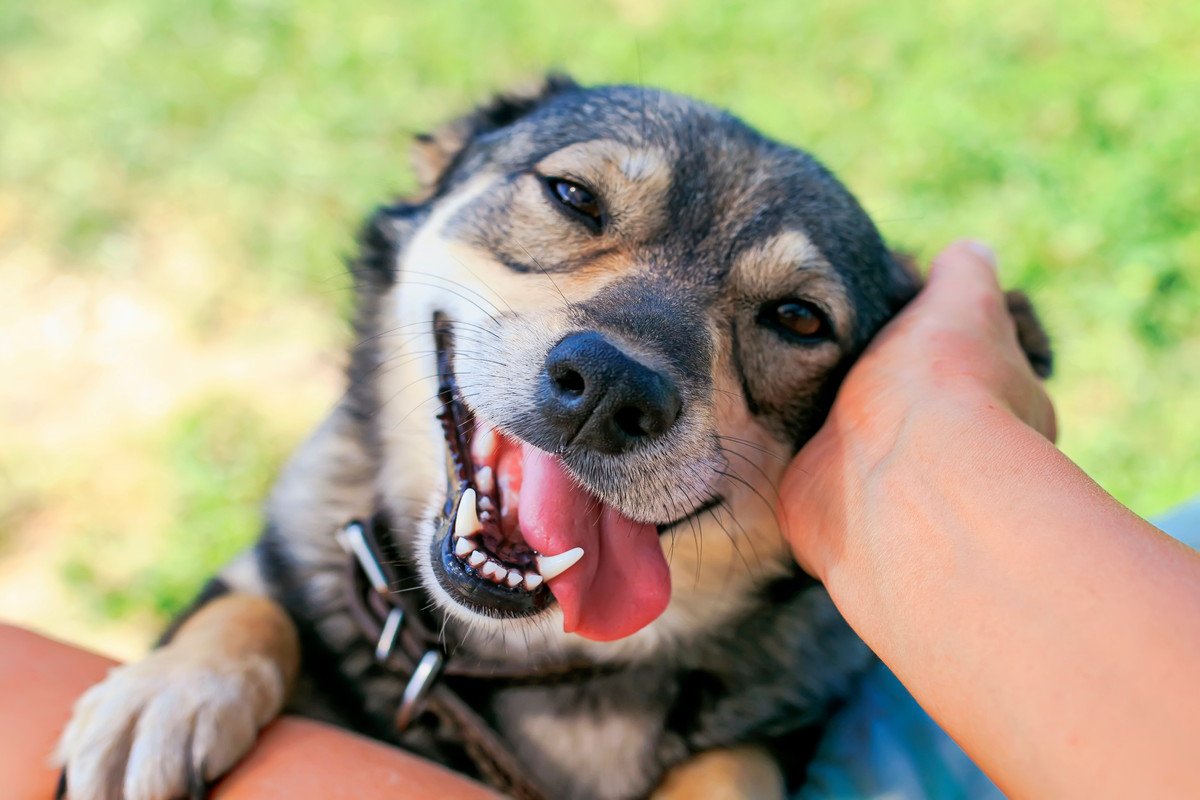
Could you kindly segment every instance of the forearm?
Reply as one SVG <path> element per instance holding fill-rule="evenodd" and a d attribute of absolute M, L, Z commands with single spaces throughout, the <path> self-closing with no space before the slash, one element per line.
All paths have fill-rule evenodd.
<path fill-rule="evenodd" d="M 960 403 L 916 413 L 882 449 L 853 451 L 854 437 L 840 437 L 839 477 L 846 504 L 846 532 L 818 569 L 847 619 L 947 731 L 1012 796 L 1200 795 L 1194 749 L 1200 718 L 1200 559 L 1121 507 L 1043 438 L 1000 408 Z"/>

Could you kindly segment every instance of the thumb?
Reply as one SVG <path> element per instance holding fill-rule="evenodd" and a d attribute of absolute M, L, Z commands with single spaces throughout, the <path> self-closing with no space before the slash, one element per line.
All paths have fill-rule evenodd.
<path fill-rule="evenodd" d="M 932 261 L 928 284 L 951 282 L 964 285 L 973 284 L 981 288 L 988 287 L 1000 292 L 997 274 L 998 270 L 996 257 L 992 249 L 984 243 L 969 239 L 959 239 L 943 249 Z"/>
<path fill-rule="evenodd" d="M 998 280 L 996 258 L 991 249 L 978 241 L 963 239 L 953 243 L 940 252 L 933 260 L 926 286 L 917 298 L 918 302 L 937 306 L 936 317 L 945 321 L 960 319 L 965 322 L 978 319 L 980 308 L 1003 309 L 1004 296 Z"/>

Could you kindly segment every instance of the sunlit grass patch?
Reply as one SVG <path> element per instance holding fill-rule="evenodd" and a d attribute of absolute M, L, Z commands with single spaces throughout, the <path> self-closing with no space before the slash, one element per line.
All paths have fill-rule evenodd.
<path fill-rule="evenodd" d="M 166 524 L 151 537 L 132 537 L 112 527 L 84 528 L 75 539 L 62 567 L 64 578 L 104 616 L 117 619 L 135 610 L 148 610 L 164 620 L 183 609 L 206 578 L 254 540 L 261 526 L 260 507 L 269 485 L 292 443 L 268 416 L 233 396 L 206 398 L 165 424 L 154 457 L 167 468 L 163 498 L 153 498 L 164 505 Z"/>

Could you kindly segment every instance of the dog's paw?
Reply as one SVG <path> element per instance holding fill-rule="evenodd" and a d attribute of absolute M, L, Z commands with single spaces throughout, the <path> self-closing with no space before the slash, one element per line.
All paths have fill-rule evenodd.
<path fill-rule="evenodd" d="M 684 800 L 697 797 L 711 798 L 715 800 L 782 800 L 786 795 L 782 776 L 776 763 L 764 749 L 750 744 L 736 747 L 704 752 L 678 765 L 668 772 L 662 783 L 651 795 L 651 800 Z"/>
<path fill-rule="evenodd" d="M 265 658 L 255 656 L 233 659 L 167 646 L 142 661 L 113 669 L 105 680 L 89 689 L 76 703 L 72 717 L 58 745 L 56 760 L 64 768 L 66 795 L 71 800 L 169 800 L 173 798 L 203 796 L 205 785 L 225 772 L 252 747 L 258 730 L 279 712 L 284 698 L 284 681 L 277 667 Z"/>

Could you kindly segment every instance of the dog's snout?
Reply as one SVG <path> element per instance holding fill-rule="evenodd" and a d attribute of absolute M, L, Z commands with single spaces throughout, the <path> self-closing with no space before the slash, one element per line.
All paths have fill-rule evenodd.
<path fill-rule="evenodd" d="M 639 443 L 659 437 L 668 431 L 681 414 L 682 406 L 678 389 L 670 377 L 643 364 L 627 355 L 596 331 L 570 334 L 550 351 L 545 361 L 542 385 L 538 400 L 539 409 L 545 421 L 566 441 L 587 449 L 609 454 L 626 452 Z"/>

